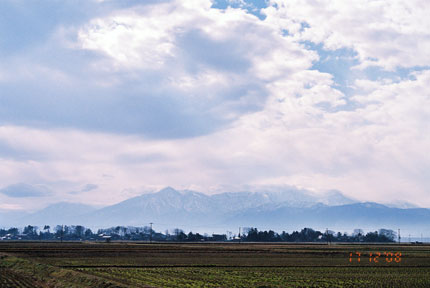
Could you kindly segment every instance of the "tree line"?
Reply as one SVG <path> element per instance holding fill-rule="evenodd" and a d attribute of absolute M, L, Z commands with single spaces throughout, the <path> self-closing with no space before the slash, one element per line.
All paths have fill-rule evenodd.
<path fill-rule="evenodd" d="M 104 229 L 99 229 L 95 232 L 90 229 L 80 225 L 59 225 L 52 227 L 46 225 L 42 228 L 35 226 L 28 225 L 22 229 L 14 228 L 4 229 L 0 229 L 0 240 L 18 240 L 63 241 L 155 241 L 160 242 L 165 241 L 188 242 L 217 241 L 269 242 L 395 242 L 396 234 L 393 230 L 386 229 L 365 233 L 361 229 L 357 229 L 351 234 L 336 232 L 329 230 L 322 232 L 309 228 L 305 228 L 300 231 L 295 231 L 291 233 L 284 232 L 278 233 L 272 230 L 266 231 L 260 231 L 256 228 L 244 228 L 242 233 L 237 235 L 217 234 L 212 235 L 195 233 L 191 232 L 187 233 L 180 229 L 175 229 L 170 232 L 167 230 L 163 233 L 154 231 L 149 227 L 118 226 Z"/>
<path fill-rule="evenodd" d="M 396 233 L 392 230 L 386 229 L 379 229 L 379 231 L 369 232 L 365 234 L 361 229 L 356 229 L 350 236 L 346 233 L 342 233 L 329 230 L 322 232 L 309 228 L 305 228 L 300 231 L 295 231 L 290 234 L 284 231 L 279 234 L 271 230 L 267 231 L 260 231 L 256 228 L 250 228 L 246 233 L 246 237 L 243 238 L 247 241 L 256 242 L 395 242 Z"/>

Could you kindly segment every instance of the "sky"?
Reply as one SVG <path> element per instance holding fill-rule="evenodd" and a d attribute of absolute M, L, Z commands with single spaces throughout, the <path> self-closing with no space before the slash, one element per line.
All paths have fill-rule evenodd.
<path fill-rule="evenodd" d="M 100 206 L 116 203 L 125 199 L 169 186 L 179 189 L 191 189 L 209 194 L 242 189 L 242 187 L 293 186 L 320 193 L 334 188 L 359 201 L 389 202 L 406 201 L 422 207 L 430 207 L 430 32 L 430 2 L 426 0 L 401 1 L 397 0 L 252 0 L 83 0 L 45 1 L 1 0 L 0 5 L 0 211 L 13 211 L 37 209 L 59 201 L 79 202 Z"/>

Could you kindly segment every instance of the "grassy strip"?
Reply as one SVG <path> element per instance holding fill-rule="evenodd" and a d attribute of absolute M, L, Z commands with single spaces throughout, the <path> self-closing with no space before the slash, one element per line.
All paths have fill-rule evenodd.
<path fill-rule="evenodd" d="M 94 276 L 79 272 L 34 262 L 29 260 L 7 255 L 0 255 L 0 268 L 4 274 L 12 275 L 14 281 L 26 283 L 31 282 L 32 287 L 50 288 L 51 287 L 60 288 L 64 287 L 77 288 L 82 288 L 86 287 L 91 288 L 104 288 L 127 287 L 121 284 Z"/>

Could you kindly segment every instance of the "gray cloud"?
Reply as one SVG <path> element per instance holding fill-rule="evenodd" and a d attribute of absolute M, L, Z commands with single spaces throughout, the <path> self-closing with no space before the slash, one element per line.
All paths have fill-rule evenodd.
<path fill-rule="evenodd" d="M 5 10 L 19 18 L 23 12 L 15 6 L 23 6 L 29 15 L 25 25 L 34 21 L 40 32 L 36 35 L 14 39 L 13 35 L 22 35 L 18 30 L 10 35 L 8 44 L 0 47 L 0 59 L 8 73 L 8 80 L 0 82 L 0 88 L 2 92 L 2 107 L 0 107 L 0 122 L 11 124 L 41 128 L 76 128 L 88 131 L 97 131 L 113 133 L 142 135 L 152 138 L 185 138 L 210 134 L 223 128 L 243 114 L 261 109 L 268 94 L 264 87 L 265 83 L 248 73 L 251 63 L 247 53 L 250 42 L 239 38 L 215 41 L 208 35 L 192 27 L 188 27 L 189 31 L 176 35 L 176 57 L 166 57 L 166 66 L 159 70 L 149 68 L 121 70 L 109 69 L 110 58 L 99 51 L 94 51 L 70 48 L 64 42 L 76 43 L 77 29 L 93 18 L 103 16 L 116 9 L 136 5 L 137 1 L 129 1 L 121 5 L 115 1 L 105 1 L 99 4 L 85 0 L 82 6 L 86 12 L 80 16 L 80 5 L 71 4 L 67 1 L 51 3 L 33 10 L 29 6 L 6 1 Z M 197 78 L 208 69 L 221 73 L 231 73 L 241 81 L 231 81 L 228 85 L 206 86 L 205 80 L 196 80 L 198 84 L 189 91 L 182 91 L 175 86 L 184 74 Z M 51 16 L 48 24 L 40 20 L 48 10 Z M 9 28 L 12 23 L 4 23 L 1 27 Z M 57 35 L 59 30 L 66 31 L 61 37 Z M 69 15 L 63 19 L 64 11 Z"/>
<path fill-rule="evenodd" d="M 158 0 L 145 0 L 147 1 L 130 0 L 116 1 L 112 0 L 100 2 L 96 1 L 80 0 L 47 1 L 1 0 L 0 5 L 0 55 L 14 55 L 26 52 L 30 46 L 34 46 L 41 45 L 50 38 L 52 32 L 61 25 L 78 25 L 92 18 L 110 13 L 112 10 L 144 5 L 163 2 Z"/>
<path fill-rule="evenodd" d="M 1 189 L 0 188 L 0 193 L 13 198 L 39 197 L 41 197 L 50 196 L 52 193 L 50 189 L 45 186 L 41 185 L 32 185 L 24 183 L 16 183 L 18 184 L 13 184 L 8 186 Z"/>
<path fill-rule="evenodd" d="M 84 186 L 81 190 L 81 192 L 88 192 L 94 190 L 98 188 L 98 185 L 94 184 L 88 184 Z"/>
<path fill-rule="evenodd" d="M 244 47 L 241 47 L 241 43 L 234 39 L 219 41 L 212 40 L 208 35 L 196 29 L 178 37 L 178 45 L 181 49 L 183 55 L 187 62 L 188 69 L 192 71 L 196 70 L 202 65 L 208 66 L 223 71 L 227 71 L 241 73 L 245 73 L 251 66 L 250 60 L 244 55 Z"/>

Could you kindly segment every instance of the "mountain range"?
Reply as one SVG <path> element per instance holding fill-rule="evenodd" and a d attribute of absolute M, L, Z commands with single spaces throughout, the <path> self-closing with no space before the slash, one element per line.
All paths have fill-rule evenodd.
<path fill-rule="evenodd" d="M 236 231 L 237 227 L 257 227 L 261 229 L 273 229 L 279 231 L 286 231 L 308 227 L 319 229 L 327 228 L 337 231 L 350 231 L 355 228 L 370 229 L 386 228 L 393 229 L 401 228 L 416 231 L 422 231 L 428 228 L 430 221 L 430 209 L 422 208 L 397 208 L 375 203 L 360 203 L 343 195 L 338 191 L 331 191 L 322 196 L 318 196 L 308 191 L 294 188 L 280 189 L 270 189 L 251 192 L 230 192 L 211 195 L 188 190 L 179 191 L 169 187 L 155 193 L 145 194 L 99 209 L 83 204 L 62 202 L 54 204 L 34 213 L 25 215 L 0 215 L 0 226 L 15 226 L 36 225 L 36 226 L 65 224 L 70 225 L 83 225 L 88 227 L 135 226 L 145 226 L 152 222 L 158 230 L 178 228 L 186 230 L 210 232 L 224 232 L 228 230 Z"/>

